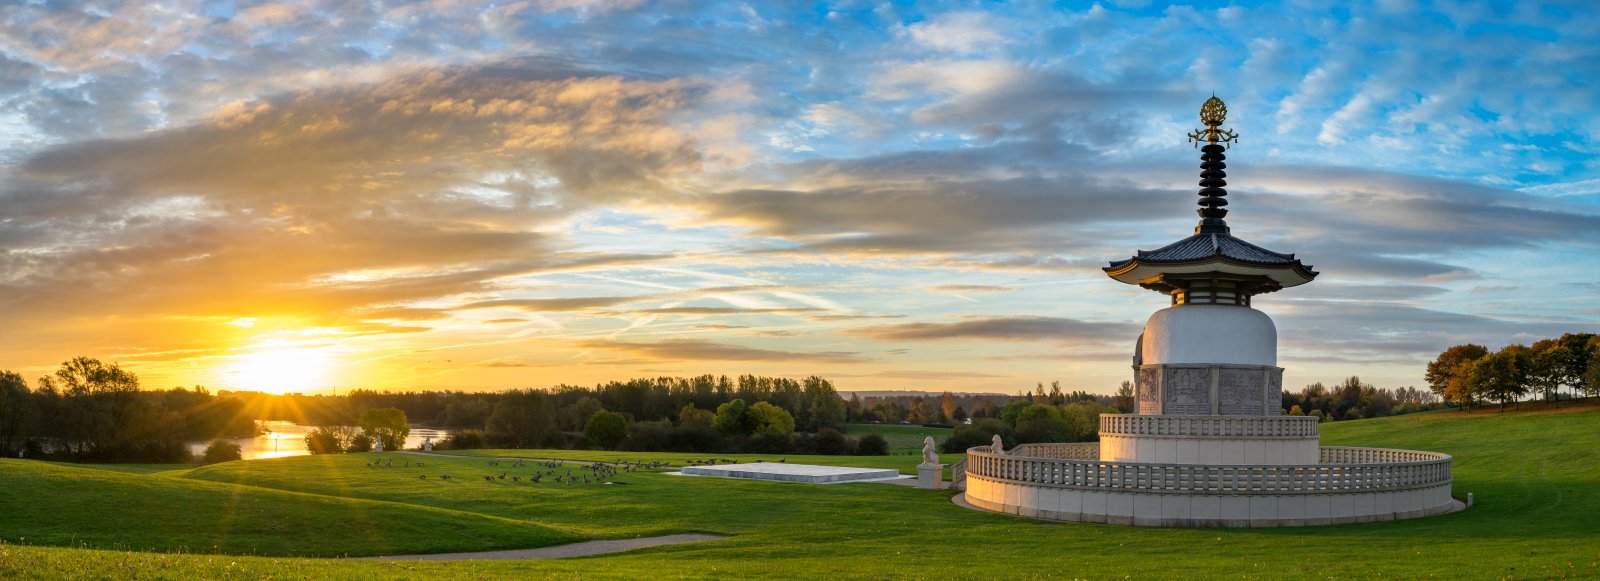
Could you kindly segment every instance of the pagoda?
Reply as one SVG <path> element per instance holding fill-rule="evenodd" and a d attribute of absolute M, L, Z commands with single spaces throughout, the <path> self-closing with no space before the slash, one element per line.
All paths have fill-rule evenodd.
<path fill-rule="evenodd" d="M 1149 317 L 1134 354 L 1137 413 L 1176 415 L 1279 415 L 1282 368 L 1276 367 L 1276 329 L 1269 316 L 1251 307 L 1253 296 L 1311 282 L 1318 274 L 1293 255 L 1271 251 L 1234 236 L 1225 220 L 1228 212 L 1225 153 L 1230 143 L 1237 143 L 1237 133 L 1222 128 L 1227 111 L 1225 103 L 1214 95 L 1201 106 L 1200 118 L 1205 127 L 1187 136 L 1201 149 L 1199 220 L 1193 235 L 1152 251 L 1140 251 L 1129 259 L 1113 262 L 1103 270 L 1115 280 L 1169 295 L 1171 306 Z M 1194 370 L 1195 365 L 1207 366 L 1203 371 Z"/>
<path fill-rule="evenodd" d="M 1292 255 L 1268 250 L 1234 236 L 1226 222 L 1225 151 L 1239 136 L 1223 128 L 1227 106 L 1213 95 L 1200 109 L 1203 128 L 1188 135 L 1201 149 L 1200 221 L 1193 235 L 1153 251 L 1143 251 L 1103 269 L 1113 279 L 1169 295 L 1171 304 L 1149 316 L 1134 350 L 1136 413 L 1099 415 L 1099 442 L 1022 444 L 1005 451 L 1002 442 L 970 448 L 956 467 L 956 481 L 966 489 L 957 501 L 980 509 L 1045 519 L 1144 526 L 1259 527 L 1298 526 L 1424 517 L 1464 508 L 1452 495 L 1451 456 L 1434 452 L 1360 447 L 1320 446 L 1318 417 L 1285 415 L 1281 407 L 1282 373 L 1276 359 L 1277 331 L 1271 318 L 1251 306 L 1253 296 L 1311 282 L 1318 274 Z"/>

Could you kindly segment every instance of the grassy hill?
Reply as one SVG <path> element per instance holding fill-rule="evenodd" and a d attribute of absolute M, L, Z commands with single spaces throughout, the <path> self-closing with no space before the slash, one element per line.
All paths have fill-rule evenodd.
<path fill-rule="evenodd" d="M 948 438 L 954 430 L 949 428 L 931 428 L 918 425 L 878 424 L 862 423 L 864 424 L 848 424 L 845 432 L 856 439 L 868 434 L 878 434 L 884 437 L 889 446 L 891 454 L 920 454 L 924 437 L 931 436 L 938 442 Z M 940 462 L 948 462 L 942 458 Z"/>
<path fill-rule="evenodd" d="M 389 554 L 432 550 L 447 544 L 473 551 L 487 543 L 506 548 L 560 544 L 578 540 L 578 536 L 537 524 L 433 507 L 362 500 L 338 495 L 314 495 L 252 487 L 235 486 L 157 475 L 145 475 L 16 460 L 0 460 L 0 540 L 9 543 L 162 551 L 213 552 L 233 554 L 325 556 Z"/>
<path fill-rule="evenodd" d="M 0 545 L 0 577 L 147 576 L 228 576 L 294 578 L 419 578 L 546 576 L 604 578 L 741 576 L 766 577 L 1150 578 L 1553 578 L 1600 576 L 1600 459 L 1600 410 L 1568 408 L 1560 411 L 1481 413 L 1442 412 L 1323 425 L 1323 444 L 1427 449 L 1455 454 L 1455 492 L 1475 492 L 1477 505 L 1464 512 L 1420 520 L 1285 529 L 1160 529 L 1038 522 L 962 509 L 950 503 L 948 493 L 877 484 L 815 486 L 646 474 L 624 474 L 625 485 L 560 486 L 480 479 L 509 467 L 490 467 L 485 457 L 425 458 L 427 469 L 403 468 L 414 456 L 393 453 L 241 462 L 151 475 L 122 474 L 12 461 L 0 465 L 0 507 L 30 504 L 22 515 L 0 515 L 0 534 L 11 543 L 24 536 L 28 546 Z M 564 561 L 420 563 L 231 556 L 236 554 L 330 554 L 311 547 L 341 548 L 350 555 L 391 552 L 384 543 L 429 551 L 462 550 L 450 534 L 429 534 L 421 519 L 453 519 L 475 535 L 479 549 L 553 544 L 559 537 L 611 538 L 684 532 L 730 534 L 725 540 Z M 99 534 L 96 546 L 117 546 L 113 538 L 139 538 L 122 546 L 157 552 L 127 552 L 32 546 L 74 544 L 65 531 Z M 909 469 L 915 456 L 832 459 Z M 615 453 L 522 451 L 522 455 L 586 454 L 605 460 Z M 457 477 L 447 483 L 417 475 L 446 471 Z M 261 514 L 289 524 L 275 536 Z M 369 468 L 373 458 L 394 459 L 397 467 Z M 110 510 L 95 500 L 109 495 L 124 499 Z M 523 526 L 539 530 L 522 538 L 505 538 Z M 72 491 L 93 475 L 94 493 Z M 170 554 L 179 551 L 226 553 L 230 556 Z M 225 504 L 227 498 L 254 499 L 252 504 Z M 226 538 L 214 549 L 199 538 Z"/>

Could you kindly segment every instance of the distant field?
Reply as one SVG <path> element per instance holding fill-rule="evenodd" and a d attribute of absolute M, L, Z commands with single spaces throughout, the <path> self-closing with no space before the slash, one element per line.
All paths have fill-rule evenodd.
<path fill-rule="evenodd" d="M 917 425 L 882 424 L 858 423 L 847 425 L 846 433 L 853 437 L 859 438 L 864 435 L 875 433 L 883 436 L 889 445 L 891 454 L 920 454 L 924 437 L 933 436 L 938 443 L 949 437 L 953 430 L 949 428 L 930 428 Z"/>
<path fill-rule="evenodd" d="M 1351 579 L 1480 579 L 1594 577 L 1600 574 L 1600 459 L 1600 409 L 1524 413 L 1438 412 L 1322 425 L 1324 443 L 1438 450 L 1455 455 L 1455 493 L 1475 492 L 1477 506 L 1464 512 L 1421 520 L 1285 529 L 1162 529 L 1046 523 L 963 509 L 949 503 L 950 493 L 879 484 L 806 485 L 634 473 L 622 476 L 627 485 L 564 486 L 480 479 L 508 467 L 490 467 L 486 457 L 426 457 L 393 453 L 234 462 L 181 472 L 141 475 L 0 460 L 0 535 L 11 545 L 0 545 L 0 578 L 179 577 L 438 579 L 518 577 L 607 578 L 746 577 L 1138 578 Z M 353 554 L 546 546 L 581 539 L 645 536 L 684 532 L 727 534 L 730 539 L 564 561 L 424 563 L 236 556 L 243 554 Z M 911 468 L 916 457 L 788 457 L 788 461 L 827 461 Z M 615 461 L 618 452 L 478 451 L 474 454 L 580 455 Z M 82 542 L 99 547 L 130 547 L 150 553 L 63 548 Z M 456 476 L 449 482 L 416 477 L 439 472 Z M 367 467 L 374 458 L 397 467 Z M 421 458 L 425 468 L 403 467 Z"/>
<path fill-rule="evenodd" d="M 615 462 L 624 460 L 630 462 L 673 461 L 675 468 L 690 460 L 731 459 L 741 462 L 775 462 L 783 460 L 788 462 L 832 466 L 850 466 L 874 468 L 896 469 L 907 475 L 914 475 L 920 459 L 907 458 L 904 454 L 885 456 L 852 456 L 761 454 L 714 454 L 658 452 L 622 452 L 571 450 L 486 449 L 480 450 L 443 451 L 439 454 L 487 457 L 502 457 L 537 458 L 595 462 Z M 941 463 L 949 464 L 960 460 L 965 455 L 941 455 Z"/>

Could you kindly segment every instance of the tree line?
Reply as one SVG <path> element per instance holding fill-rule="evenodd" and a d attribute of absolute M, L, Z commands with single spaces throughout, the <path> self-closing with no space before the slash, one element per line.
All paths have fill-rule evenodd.
<path fill-rule="evenodd" d="M 1466 344 L 1449 347 L 1427 365 L 1425 376 L 1431 390 L 1452 404 L 1465 408 L 1486 401 L 1498 402 L 1502 410 L 1508 403 L 1517 402 L 1531 395 L 1553 402 L 1578 397 L 1580 393 L 1586 396 L 1600 396 L 1600 335 L 1588 333 L 1567 333 L 1558 338 L 1544 339 L 1528 345 L 1512 344 L 1492 352 L 1482 345 Z"/>
<path fill-rule="evenodd" d="M 841 454 L 886 452 L 886 447 L 869 439 L 863 449 L 861 442 L 843 435 L 839 428 L 848 420 L 846 404 L 830 381 L 814 376 L 799 380 L 749 375 L 734 378 L 707 375 L 689 378 L 667 377 L 604 383 L 592 389 L 563 385 L 550 390 L 512 390 L 487 397 L 481 394 L 448 402 L 435 416 L 446 426 L 458 428 L 442 444 L 448 448 L 503 447 L 516 448 L 597 448 L 606 450 Z"/>
<path fill-rule="evenodd" d="M 1316 416 L 1325 421 L 1349 420 L 1407 414 L 1435 409 L 1441 406 L 1441 400 L 1434 393 L 1414 387 L 1379 388 L 1363 381 L 1357 376 L 1352 376 L 1330 388 L 1320 382 L 1309 384 L 1296 393 L 1285 390 L 1282 395 L 1283 414 L 1295 416 Z"/>
<path fill-rule="evenodd" d="M 842 397 L 829 380 L 815 376 L 797 379 L 753 375 L 637 378 L 582 387 L 562 384 L 547 390 L 384 392 L 358 389 L 339 395 L 272 394 L 194 389 L 141 390 L 137 376 L 116 364 L 78 356 L 30 386 L 18 373 L 0 371 L 0 454 L 104 462 L 188 462 L 190 442 L 257 435 L 255 420 L 283 420 L 320 427 L 307 442 L 313 452 L 364 451 L 381 432 L 387 447 L 403 444 L 408 421 L 454 430 L 444 447 L 595 448 L 645 451 L 879 453 L 881 438 L 856 440 L 842 434 L 844 423 L 871 422 L 956 426 L 958 445 L 999 434 L 1011 443 L 1097 439 L 1098 414 L 1133 412 L 1133 385 L 1125 380 L 1113 396 L 1063 390 L 1058 381 L 1013 395 L 916 393 Z M 1532 392 L 1556 399 L 1561 389 L 1600 395 L 1600 340 L 1591 334 L 1570 334 L 1524 346 L 1512 345 L 1493 353 L 1478 345 L 1453 346 L 1428 365 L 1429 391 L 1412 388 L 1380 389 L 1352 377 L 1331 388 L 1318 383 L 1282 395 L 1285 415 L 1318 415 L 1330 421 L 1407 413 L 1439 407 L 1441 399 L 1462 406 L 1485 400 L 1511 401 Z M 387 414 L 380 428 L 374 410 Z"/>
<path fill-rule="evenodd" d="M 190 462 L 189 442 L 219 438 L 249 437 L 257 434 L 257 426 L 240 400 L 217 396 L 203 388 L 142 391 L 137 375 L 115 364 L 107 364 L 89 357 L 80 357 L 64 362 L 56 371 L 39 379 L 33 389 L 19 373 L 0 370 L 0 456 L 46 458 L 84 462 Z"/>
<path fill-rule="evenodd" d="M 1012 400 L 999 410 L 997 417 L 984 417 L 975 419 L 969 424 L 957 425 L 951 436 L 939 445 L 944 453 L 961 453 L 972 447 L 991 444 L 993 436 L 999 435 L 1007 449 L 1023 443 L 1080 442 L 1098 441 L 1099 415 L 1125 413 L 1119 409 L 1098 400 L 1098 397 L 1053 403 L 1049 398 L 1040 399 L 1028 397 Z"/>
<path fill-rule="evenodd" d="M 974 418 L 997 418 L 1005 406 L 1017 401 L 1026 401 L 1054 406 L 1060 406 L 1079 401 L 1087 401 L 1117 407 L 1125 413 L 1131 411 L 1131 395 L 1126 398 L 1127 406 L 1118 405 L 1116 397 L 1089 393 L 1085 391 L 1063 391 L 1059 381 L 1053 381 L 1047 390 L 1042 382 L 1037 383 L 1032 393 L 1023 391 L 1013 396 L 994 394 L 957 394 L 946 391 L 936 397 L 919 393 L 869 396 L 852 395 L 846 406 L 846 414 L 849 422 L 866 422 L 897 423 L 903 421 L 914 424 L 947 426 L 961 423 Z M 1131 383 L 1125 381 L 1123 386 L 1131 393 Z"/>
<path fill-rule="evenodd" d="M 684 405 L 691 404 L 700 409 L 711 410 L 736 398 L 751 404 L 764 401 L 783 409 L 796 419 L 797 429 L 810 431 L 846 421 L 844 402 L 830 381 L 816 376 L 798 379 L 749 375 L 731 376 L 702 375 L 694 377 L 660 377 L 613 381 L 586 387 L 561 384 L 549 389 L 490 392 L 443 391 L 397 392 L 356 389 L 340 395 L 268 394 L 253 392 L 220 392 L 246 401 L 246 408 L 260 419 L 289 421 L 305 425 L 353 425 L 365 409 L 393 407 L 402 410 L 411 421 L 442 428 L 483 430 L 501 402 L 508 402 L 508 410 L 549 406 L 557 431 L 580 431 L 594 411 L 604 409 L 626 415 L 632 421 L 673 420 Z"/>

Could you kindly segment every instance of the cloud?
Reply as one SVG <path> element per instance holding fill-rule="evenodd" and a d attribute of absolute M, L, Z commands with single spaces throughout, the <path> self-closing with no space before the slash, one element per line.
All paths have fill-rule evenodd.
<path fill-rule="evenodd" d="M 1565 197 L 1570 196 L 1583 196 L 1600 194 L 1600 178 L 1569 182 L 1549 184 L 1520 188 L 1520 192 L 1543 196 Z"/>
<path fill-rule="evenodd" d="M 639 297 L 572 297 L 570 298 L 508 299 L 499 299 L 467 303 L 455 308 L 464 310 L 500 308 L 509 308 L 533 312 L 550 312 L 587 310 L 638 301 Z"/>
<path fill-rule="evenodd" d="M 831 373 L 830 377 L 884 378 L 891 379 L 934 380 L 950 380 L 1000 378 L 1011 377 L 1007 375 L 978 372 L 958 371 L 897 370 L 886 370 L 867 374 Z"/>
<path fill-rule="evenodd" d="M 807 307 L 785 308 L 751 308 L 729 307 L 687 306 L 665 307 L 629 310 L 628 313 L 649 314 L 707 315 L 752 314 L 777 314 L 803 313 L 825 311 L 826 309 Z"/>
<path fill-rule="evenodd" d="M 1330 369 L 1363 359 L 1394 368 L 1460 336 L 1494 343 L 1594 322 L 1581 273 L 1595 271 L 1600 221 L 1592 194 L 1599 127 L 1585 73 L 1596 66 L 1593 6 L 1483 8 L 1358 6 L 1332 16 L 1291 3 L 1150 10 L 1125 2 L 1066 9 L 1051 5 L 886 6 L 825 14 L 783 3 L 673 5 L 670 18 L 637 0 L 512 2 L 468 12 L 451 2 L 382 4 L 314 0 L 163 11 L 136 4 L 12 3 L 0 8 L 0 284 L 7 359 L 37 365 L 80 353 L 129 354 L 151 364 L 319 328 L 343 350 L 472 344 L 472 361 L 502 360 L 534 341 L 575 356 L 580 347 L 475 323 L 477 317 L 572 333 L 688 333 L 738 346 L 746 329 L 657 322 L 664 315 L 788 314 L 798 324 L 866 326 L 844 332 L 859 353 L 892 353 L 883 342 L 922 341 L 897 364 L 1001 361 L 1032 374 L 1069 359 L 1091 378 L 1125 361 L 1124 338 L 1097 347 L 1092 330 L 981 321 L 1027 317 L 967 314 L 945 296 L 1031 279 L 1012 292 L 985 295 L 983 306 L 1083 323 L 1143 318 L 1154 297 L 1104 281 L 1100 266 L 1187 235 L 1193 226 L 1195 155 L 1182 141 L 1200 98 L 1217 89 L 1244 139 L 1230 154 L 1230 223 L 1241 238 L 1298 255 L 1324 272 L 1316 284 L 1263 297 L 1257 305 L 1281 316 L 1286 356 Z M 1062 356 L 969 349 L 956 340 L 1007 341 L 1073 342 Z M 582 359 L 558 372 L 588 381 L 587 364 L 625 366 L 656 358 Z M 771 350 L 789 353 L 819 334 L 785 324 L 808 337 L 772 337 Z M 1517 300 L 1471 291 L 1517 284 Z M 1002 386 L 1006 379 L 928 379 Z"/>
<path fill-rule="evenodd" d="M 498 299 L 475 301 L 464 304 L 454 308 L 465 310 L 499 308 L 508 308 L 534 312 L 561 312 L 595 310 L 619 305 L 655 301 L 672 301 L 711 296 L 733 295 L 757 291 L 774 292 L 789 290 L 793 288 L 784 285 L 754 284 L 716 286 L 679 290 L 663 293 L 622 296 L 566 297 Z M 702 312 L 706 313 L 717 312 L 715 307 L 680 306 L 655 309 L 643 309 L 636 312 Z M 792 312 L 788 309 L 764 309 L 757 312 Z M 725 311 L 734 312 L 739 309 Z"/>
<path fill-rule="evenodd" d="M 658 256 L 577 249 L 545 230 L 573 212 L 656 184 L 699 163 L 693 139 L 675 128 L 670 117 L 690 107 L 702 89 L 684 81 L 639 81 L 588 72 L 558 63 L 526 59 L 401 74 L 376 83 L 332 86 L 224 107 L 202 122 L 127 138 L 76 142 L 50 147 L 7 168 L 0 195 L 9 218 L 0 222 L 0 304 L 17 333 L 30 334 L 60 322 L 59 312 L 89 320 L 106 316 L 104 339 L 114 345 L 167 316 L 277 317 L 304 325 L 349 326 L 368 332 L 418 332 L 428 327 L 362 323 L 383 320 L 434 321 L 446 318 L 442 311 L 400 308 L 421 301 L 499 290 L 502 279 L 659 260 Z M 209 331 L 188 340 L 205 342 L 218 333 Z"/>
<path fill-rule="evenodd" d="M 928 290 L 934 292 L 957 293 L 986 292 L 1013 292 L 1018 289 L 1008 287 L 989 285 L 955 284 L 944 284 L 925 287 Z"/>
<path fill-rule="evenodd" d="M 846 331 L 851 335 L 885 341 L 995 340 L 1000 341 L 1046 341 L 1068 343 L 1095 343 L 1112 339 L 1118 341 L 1137 335 L 1140 326 L 1128 323 L 1090 322 L 1065 318 L 1035 317 L 988 317 L 945 323 L 916 322 L 859 327 Z"/>
<path fill-rule="evenodd" d="M 1495 348 L 1512 343 L 1526 343 L 1567 333 L 1592 330 L 1594 325 L 1575 318 L 1555 322 L 1519 320 L 1515 318 L 1452 312 L 1431 308 L 1393 303 L 1334 301 L 1314 299 L 1284 301 L 1268 308 L 1279 326 L 1280 345 L 1287 352 L 1282 357 L 1292 361 L 1308 355 L 1307 362 L 1319 357 L 1335 356 L 1356 359 L 1371 357 L 1382 359 L 1403 356 L 1432 358 L 1449 346 L 1465 343 L 1479 343 Z"/>
<path fill-rule="evenodd" d="M 1356 301 L 1403 301 L 1428 299 L 1447 293 L 1449 289 L 1435 286 L 1396 284 L 1392 285 L 1320 283 L 1296 288 L 1291 291 L 1294 297 L 1301 299 L 1318 299 Z"/>
<path fill-rule="evenodd" d="M 914 42 L 935 50 L 959 53 L 969 53 L 987 50 L 1006 43 L 1011 40 L 996 29 L 998 24 L 992 16 L 984 13 L 970 12 L 941 14 L 929 21 L 917 23 L 907 27 L 907 31 Z"/>
<path fill-rule="evenodd" d="M 671 339 L 647 343 L 597 339 L 581 341 L 579 345 L 584 348 L 607 350 L 658 360 L 756 361 L 779 362 L 795 361 L 839 363 L 863 363 L 868 360 L 858 353 L 834 351 L 820 352 L 802 352 L 765 349 L 693 339 Z"/>
<path fill-rule="evenodd" d="M 482 367 L 495 368 L 520 368 L 545 367 L 549 365 L 528 363 L 520 361 L 500 360 L 496 360 L 480 364 Z"/>
<path fill-rule="evenodd" d="M 827 315 L 812 315 L 804 317 L 808 320 L 820 322 L 829 322 L 880 319 L 893 319 L 904 318 L 906 315 L 878 315 L 856 314 L 831 314 Z"/>
<path fill-rule="evenodd" d="M 762 337 L 789 337 L 805 335 L 806 333 L 787 330 L 763 330 L 740 333 L 745 336 Z"/>

